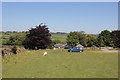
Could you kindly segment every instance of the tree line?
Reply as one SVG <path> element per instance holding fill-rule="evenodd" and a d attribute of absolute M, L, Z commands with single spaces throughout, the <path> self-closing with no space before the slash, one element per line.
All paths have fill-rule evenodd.
<path fill-rule="evenodd" d="M 84 46 L 85 47 L 90 47 L 94 46 L 99 47 L 109 47 L 120 48 L 120 30 L 115 30 L 111 32 L 107 30 L 102 30 L 104 31 L 100 31 L 102 32 L 97 35 L 99 36 L 94 36 L 90 34 L 85 34 L 85 32 L 84 31 L 78 32 L 70 32 L 67 37 L 67 41 L 68 45 L 72 46 L 73 47 L 77 45 L 78 44 L 80 44 Z"/>
<path fill-rule="evenodd" d="M 10 36 L 10 37 L 5 40 L 4 41 L 5 36 L 2 40 L 3 40 L 2 44 L 5 45 L 16 45 L 23 46 L 27 49 L 40 49 L 53 48 L 54 44 L 60 43 L 60 41 L 58 40 L 52 40 L 51 38 L 51 34 L 47 26 L 43 24 L 39 24 L 41 25 L 36 26 L 36 28 L 32 28 L 28 31 L 24 32 L 13 32 L 17 34 L 13 35 Z M 77 45 L 78 44 L 80 44 L 84 46 L 85 47 L 90 47 L 94 46 L 99 47 L 107 47 L 105 46 L 109 47 L 120 48 L 120 30 L 116 30 L 112 31 L 111 32 L 107 30 L 103 30 L 102 32 L 97 35 L 89 34 L 85 34 L 85 32 L 84 31 L 76 32 L 71 32 L 67 34 L 66 42 L 69 46 L 73 47 Z M 4 34 L 8 34 L 6 35 L 13 34 L 10 32 L 5 33 L 4 31 Z"/>

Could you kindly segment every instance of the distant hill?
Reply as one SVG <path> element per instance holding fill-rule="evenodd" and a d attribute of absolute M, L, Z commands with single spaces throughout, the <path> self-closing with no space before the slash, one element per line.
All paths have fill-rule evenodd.
<path fill-rule="evenodd" d="M 52 40 L 56 40 L 55 39 L 59 40 L 64 43 L 66 42 L 67 34 L 61 34 L 55 33 L 51 33 L 52 36 Z"/>

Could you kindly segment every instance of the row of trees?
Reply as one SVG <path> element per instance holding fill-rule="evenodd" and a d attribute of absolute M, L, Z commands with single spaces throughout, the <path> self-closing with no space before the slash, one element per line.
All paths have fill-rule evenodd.
<path fill-rule="evenodd" d="M 89 34 L 85 34 L 84 31 L 78 32 L 70 32 L 67 37 L 67 41 L 68 45 L 73 47 L 77 45 L 78 44 L 80 44 L 86 47 L 90 47 L 94 46 L 101 47 L 107 47 L 105 46 L 110 47 L 120 48 L 120 30 L 116 30 L 111 32 L 107 30 L 105 30 L 103 31 L 97 36 L 96 36 Z"/>
<path fill-rule="evenodd" d="M 58 40 L 52 40 L 51 37 L 51 33 L 49 31 L 47 26 L 43 24 L 41 24 L 35 28 L 30 29 L 28 32 L 16 33 L 15 31 L 16 35 L 14 35 L 10 36 L 8 40 L 6 42 L 2 41 L 7 45 L 18 45 L 23 46 L 27 49 L 41 49 L 50 48 L 54 46 L 54 44 L 60 43 L 60 41 Z M 103 47 L 108 46 L 113 47 L 120 48 L 120 30 L 116 30 L 111 32 L 107 30 L 102 31 L 100 34 L 97 35 L 87 34 L 86 35 L 84 31 L 78 32 L 70 32 L 67 36 L 66 42 L 68 45 L 73 47 L 77 45 L 78 44 L 80 44 L 86 47 L 93 47 L 91 46 Z"/>
<path fill-rule="evenodd" d="M 101 47 L 102 46 L 103 47 L 108 46 L 118 48 L 120 48 L 120 30 L 115 30 L 111 32 L 107 30 L 103 30 L 105 31 L 102 31 L 99 35 L 97 39 L 98 46 Z"/>

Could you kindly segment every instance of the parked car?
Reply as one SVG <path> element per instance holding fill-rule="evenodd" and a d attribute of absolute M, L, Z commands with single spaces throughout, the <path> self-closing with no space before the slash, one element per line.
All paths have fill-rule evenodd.
<path fill-rule="evenodd" d="M 68 52 L 83 52 L 83 48 L 82 47 L 76 48 L 78 47 L 76 47 L 68 49 Z"/>

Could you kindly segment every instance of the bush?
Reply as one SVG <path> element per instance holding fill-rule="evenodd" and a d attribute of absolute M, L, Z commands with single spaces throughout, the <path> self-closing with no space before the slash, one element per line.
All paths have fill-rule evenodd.
<path fill-rule="evenodd" d="M 17 47 L 15 46 L 11 49 L 14 54 L 17 54 Z"/>
<path fill-rule="evenodd" d="M 3 49 L 2 52 L 2 56 L 4 56 L 5 55 Z"/>

